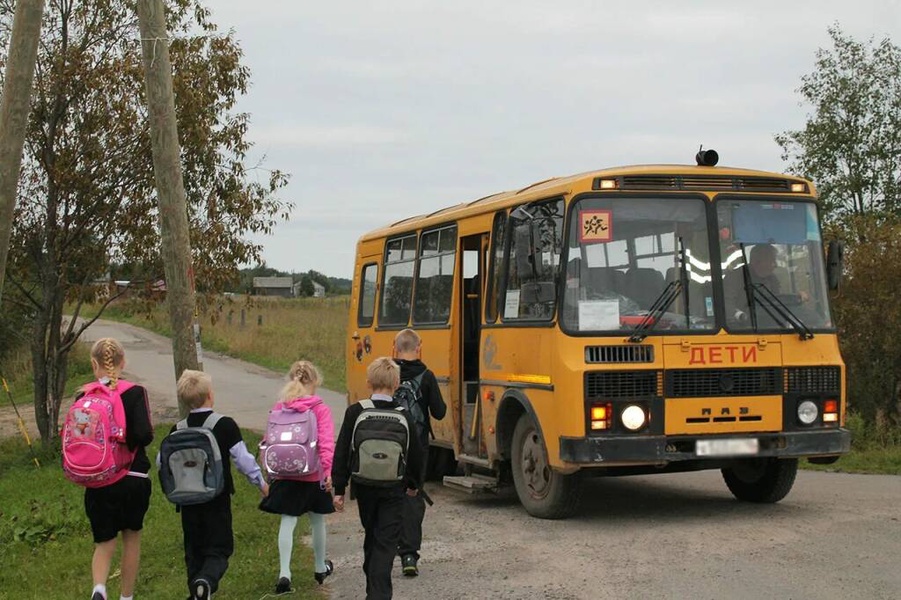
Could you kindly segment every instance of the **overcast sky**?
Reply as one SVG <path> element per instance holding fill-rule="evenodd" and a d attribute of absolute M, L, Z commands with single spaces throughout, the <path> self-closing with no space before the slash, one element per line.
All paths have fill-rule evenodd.
<path fill-rule="evenodd" d="M 718 150 L 723 165 L 781 171 L 785 168 L 773 135 L 802 127 L 807 111 L 796 92 L 801 76 L 813 70 L 816 49 L 831 46 L 826 27 L 834 23 L 859 41 L 887 36 L 901 45 L 901 0 L 688 1 L 516 0 L 449 1 L 403 0 L 312 2 L 308 0 L 218 0 L 208 3 L 221 30 L 234 29 L 252 73 L 252 86 L 238 107 L 252 115 L 248 136 L 255 144 L 251 163 L 265 156 L 264 166 L 290 172 L 292 180 L 281 196 L 296 205 L 290 220 L 262 239 L 266 264 L 279 270 L 301 272 L 314 269 L 332 277 L 351 277 L 356 239 L 366 231 L 406 217 L 556 176 L 625 164 L 652 163 L 691 163 L 699 145 Z"/>

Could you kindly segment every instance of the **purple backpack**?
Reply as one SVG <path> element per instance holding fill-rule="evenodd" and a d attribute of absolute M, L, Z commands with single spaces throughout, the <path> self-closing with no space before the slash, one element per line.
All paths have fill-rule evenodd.
<path fill-rule="evenodd" d="M 305 478 L 320 471 L 320 462 L 318 448 L 318 430 L 316 416 L 311 406 L 304 410 L 297 411 L 279 403 L 269 413 L 266 434 L 261 447 L 261 462 L 271 479 L 294 479 Z"/>

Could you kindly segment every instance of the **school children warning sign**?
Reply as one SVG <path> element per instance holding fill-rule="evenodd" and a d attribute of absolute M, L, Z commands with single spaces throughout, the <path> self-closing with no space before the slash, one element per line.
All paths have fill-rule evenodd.
<path fill-rule="evenodd" d="M 612 215 L 610 210 L 583 210 L 579 212 L 580 232 L 580 243 L 593 243 L 608 242 L 613 239 L 612 232 Z"/>

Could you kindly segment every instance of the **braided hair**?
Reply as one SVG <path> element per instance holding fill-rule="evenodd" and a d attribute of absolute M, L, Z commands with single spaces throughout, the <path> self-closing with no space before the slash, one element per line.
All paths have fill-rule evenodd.
<path fill-rule="evenodd" d="M 94 343 L 91 350 L 91 358 L 96 372 L 102 368 L 106 376 L 109 380 L 108 387 L 115 389 L 124 364 L 125 352 L 123 347 L 119 341 L 113 338 L 101 338 Z"/>

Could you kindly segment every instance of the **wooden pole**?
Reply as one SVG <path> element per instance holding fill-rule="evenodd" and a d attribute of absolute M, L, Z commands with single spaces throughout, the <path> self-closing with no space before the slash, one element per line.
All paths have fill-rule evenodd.
<path fill-rule="evenodd" d="M 30 101 L 45 0 L 18 0 L 14 16 L 2 95 L 0 99 L 0 298 L 1 302 L 10 242 L 25 137 L 30 109 Z"/>
<path fill-rule="evenodd" d="M 187 369 L 200 369 L 199 344 L 195 344 L 193 321 L 195 308 L 194 283 L 186 199 L 180 162 L 180 147 L 177 128 L 168 35 L 166 29 L 163 0 L 138 0 L 137 8 L 142 47 L 154 169 L 160 216 L 161 241 L 170 317 L 173 334 L 173 352 L 176 380 Z"/>

